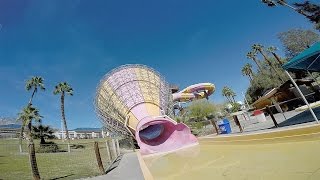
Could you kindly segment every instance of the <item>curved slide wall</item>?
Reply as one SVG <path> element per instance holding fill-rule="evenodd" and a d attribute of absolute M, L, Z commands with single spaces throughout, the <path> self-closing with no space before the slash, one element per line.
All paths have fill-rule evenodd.
<path fill-rule="evenodd" d="M 190 101 L 198 99 L 207 98 L 214 92 L 215 88 L 214 84 L 210 83 L 198 83 L 200 84 L 195 84 L 187 87 L 179 92 L 173 94 L 173 101 L 176 102 L 183 102 Z"/>

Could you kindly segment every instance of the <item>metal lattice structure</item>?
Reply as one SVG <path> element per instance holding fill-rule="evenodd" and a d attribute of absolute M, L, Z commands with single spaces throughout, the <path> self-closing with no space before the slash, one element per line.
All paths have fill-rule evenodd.
<path fill-rule="evenodd" d="M 137 124 L 133 121 L 139 121 L 139 113 L 132 113 L 133 109 L 144 104 L 150 109 L 157 114 L 159 110 L 159 115 L 163 115 L 165 114 L 171 116 L 172 110 L 172 97 L 169 85 L 159 73 L 153 69 L 144 65 L 123 65 L 111 71 L 102 78 L 96 90 L 95 105 L 95 110 L 101 121 L 105 126 L 108 131 L 117 136 L 130 135 L 135 129 L 134 124 Z M 131 118 L 129 124 L 126 124 L 128 117 Z"/>

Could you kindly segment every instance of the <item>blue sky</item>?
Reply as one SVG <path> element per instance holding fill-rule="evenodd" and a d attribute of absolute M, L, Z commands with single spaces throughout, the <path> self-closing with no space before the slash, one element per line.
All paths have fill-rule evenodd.
<path fill-rule="evenodd" d="M 182 88 L 195 83 L 204 82 L 210 82 L 216 85 L 216 92 L 209 99 L 214 102 L 223 102 L 224 98 L 220 95 L 223 86 L 230 86 L 238 95 L 236 100 L 242 100 L 241 92 L 245 92 L 249 80 L 241 75 L 241 68 L 245 63 L 250 62 L 245 56 L 252 44 L 257 43 L 281 47 L 276 34 L 292 28 L 312 28 L 311 24 L 300 15 L 284 7 L 269 8 L 261 4 L 260 0 L 230 1 L 219 1 L 205 0 L 201 1 L 181 0 L 164 0 L 160 1 L 150 0 L 112 0 L 108 1 L 100 0 L 87 1 L 83 0 L 65 1 L 21 0 L 0 0 L 0 117 L 14 117 L 27 102 L 32 92 L 25 92 L 24 85 L 26 80 L 35 75 L 44 77 L 47 90 L 43 92 L 38 92 L 34 100 L 34 105 L 40 108 L 41 113 L 44 117 L 44 122 L 55 127 L 60 127 L 60 110 L 59 97 L 52 94 L 54 86 L 61 81 L 68 81 L 75 90 L 74 97 L 66 97 L 66 116 L 70 129 L 81 127 L 99 127 L 100 123 L 94 113 L 93 102 L 96 87 L 101 77 L 110 70 L 122 64 L 143 64 L 153 67 L 166 77 L 167 81 L 178 85 Z"/>

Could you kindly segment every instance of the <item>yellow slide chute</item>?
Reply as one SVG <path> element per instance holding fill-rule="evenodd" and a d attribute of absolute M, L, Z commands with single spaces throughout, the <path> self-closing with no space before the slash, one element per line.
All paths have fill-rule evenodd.
<path fill-rule="evenodd" d="M 184 102 L 191 101 L 197 99 L 207 98 L 215 91 L 215 87 L 214 84 L 210 83 L 198 83 L 200 84 L 195 84 L 188 87 L 184 89 L 179 92 L 173 94 L 173 101 L 176 102 Z"/>

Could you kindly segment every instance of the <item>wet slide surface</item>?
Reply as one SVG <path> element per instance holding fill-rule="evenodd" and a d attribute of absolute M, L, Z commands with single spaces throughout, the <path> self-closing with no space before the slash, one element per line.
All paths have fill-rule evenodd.
<path fill-rule="evenodd" d="M 154 179 L 172 179 L 176 180 L 181 179 L 185 180 L 202 179 L 255 179 L 253 180 L 263 179 L 320 179 L 320 125 L 312 125 L 290 129 L 284 129 L 280 131 L 269 131 L 264 133 L 229 136 L 223 136 L 200 138 L 198 145 L 164 155 L 143 156 L 144 162 Z"/>

